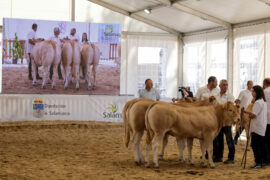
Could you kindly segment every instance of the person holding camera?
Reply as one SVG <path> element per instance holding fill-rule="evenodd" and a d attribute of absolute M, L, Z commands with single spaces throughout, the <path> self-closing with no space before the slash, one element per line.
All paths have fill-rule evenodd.
<path fill-rule="evenodd" d="M 190 87 L 188 85 L 185 89 L 187 94 L 187 97 L 192 97 L 193 99 L 193 94 L 190 90 Z"/>
<path fill-rule="evenodd" d="M 190 87 L 188 86 L 186 87 L 179 87 L 179 92 L 181 92 L 182 98 L 188 97 L 192 97 L 193 99 L 193 94 L 190 90 Z"/>

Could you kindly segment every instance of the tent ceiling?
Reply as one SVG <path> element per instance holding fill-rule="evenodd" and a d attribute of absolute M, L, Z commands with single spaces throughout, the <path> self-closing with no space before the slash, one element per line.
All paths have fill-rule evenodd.
<path fill-rule="evenodd" d="M 205 29 L 212 28 L 220 26 L 221 25 L 208 21 L 204 20 L 198 17 L 182 12 L 173 8 L 168 7 L 164 7 L 154 10 L 151 14 L 147 14 L 143 12 L 138 13 L 138 15 L 140 15 L 146 18 L 150 19 L 177 30 L 181 32 L 187 32 L 199 30 L 198 29 L 199 26 L 201 29 Z M 163 17 L 166 16 L 166 18 Z"/>
<path fill-rule="evenodd" d="M 90 1 L 99 4 L 100 1 L 114 6 L 127 12 L 127 16 L 139 17 L 146 20 L 145 22 L 153 22 L 167 27 L 181 33 L 204 30 L 218 27 L 222 27 L 230 28 L 232 24 L 236 24 L 251 21 L 258 20 L 266 18 L 270 18 L 270 0 L 116 0 L 99 0 L 99 2 L 95 0 L 88 0 Z M 146 8 L 152 9 L 152 14 L 147 14 L 142 11 Z M 110 9 L 109 6 L 105 7 Z"/>
<path fill-rule="evenodd" d="M 103 1 L 111 4 L 121 8 L 127 11 L 132 12 L 140 10 L 145 8 L 146 7 L 151 7 L 160 4 L 158 1 L 154 0 L 116 0 L 103 0 Z"/>
<path fill-rule="evenodd" d="M 199 10 L 213 16 L 217 17 L 233 24 L 238 23 L 250 21 L 265 18 L 270 17 L 270 6 L 266 4 L 267 0 L 199 0 L 201 1 L 193 0 L 188 0 L 180 2 L 197 10 Z"/>

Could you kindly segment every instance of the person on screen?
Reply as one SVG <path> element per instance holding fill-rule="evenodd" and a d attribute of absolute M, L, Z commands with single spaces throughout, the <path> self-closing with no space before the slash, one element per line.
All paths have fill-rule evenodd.
<path fill-rule="evenodd" d="M 38 27 L 36 23 L 34 23 L 33 25 L 32 23 L 32 28 L 30 32 L 27 35 L 27 52 L 29 57 L 28 72 L 29 70 L 28 78 L 29 80 L 33 80 L 32 73 L 32 64 L 31 55 L 32 49 L 37 41 L 39 39 L 36 39 L 36 35 L 37 27 Z M 36 74 L 37 79 L 42 79 L 39 75 L 38 70 L 38 66 L 37 68 L 37 76 Z"/>
<path fill-rule="evenodd" d="M 85 31 L 82 35 L 82 37 L 81 44 L 88 43 L 87 33 Z"/>
<path fill-rule="evenodd" d="M 158 90 L 154 88 L 153 87 L 153 81 L 150 79 L 146 79 L 145 82 L 145 89 L 140 89 L 139 92 L 139 97 L 141 98 L 145 98 L 159 101 L 160 99 L 160 94 Z"/>
<path fill-rule="evenodd" d="M 54 35 L 49 38 L 49 40 L 52 40 L 58 43 L 61 48 L 62 46 L 62 41 L 59 36 L 60 32 L 60 29 L 57 27 L 55 27 L 54 30 Z M 58 68 L 58 76 L 60 80 L 64 80 L 63 79 L 61 71 L 61 63 L 59 63 Z M 53 66 L 51 66 L 50 69 L 50 79 L 52 79 L 53 73 Z"/>
<path fill-rule="evenodd" d="M 57 27 L 55 27 L 54 30 L 54 35 L 49 38 L 49 40 L 52 40 L 56 42 L 62 47 L 62 39 L 61 41 L 59 34 L 60 36 L 60 29 Z"/>
<path fill-rule="evenodd" d="M 69 34 L 68 39 L 72 40 L 76 40 L 74 41 L 79 42 L 79 38 L 80 39 L 78 35 L 76 33 L 76 28 L 72 28 L 70 32 L 70 36 Z"/>
<path fill-rule="evenodd" d="M 88 41 L 87 34 L 85 31 L 82 35 L 81 45 L 84 44 L 88 44 Z M 79 78 L 84 79 L 85 79 L 86 72 L 85 71 L 85 67 L 82 66 L 81 69 L 82 67 L 82 76 Z"/>

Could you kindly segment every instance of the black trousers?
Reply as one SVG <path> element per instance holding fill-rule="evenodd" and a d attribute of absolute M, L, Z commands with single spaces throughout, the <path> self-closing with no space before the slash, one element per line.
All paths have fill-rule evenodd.
<path fill-rule="evenodd" d="M 234 142 L 232 137 L 232 133 L 231 126 L 226 126 L 224 127 L 223 127 L 218 135 L 214 140 L 213 145 L 213 155 L 215 159 L 223 159 L 224 149 L 224 133 L 226 137 L 226 139 L 227 145 L 229 150 L 228 157 L 229 160 L 234 160 L 235 153 L 235 149 Z"/>
<path fill-rule="evenodd" d="M 241 133 L 243 132 L 244 128 L 243 126 L 240 126 L 239 130 L 237 131 L 236 132 L 234 139 L 235 142 L 237 142 L 239 137 L 240 137 Z"/>
<path fill-rule="evenodd" d="M 267 124 L 267 127 L 265 135 L 263 139 L 263 163 L 270 163 L 270 124 Z"/>
<path fill-rule="evenodd" d="M 58 76 L 60 80 L 62 78 L 61 67 L 61 63 L 59 63 L 57 70 L 58 72 Z M 50 78 L 52 81 L 53 73 L 53 65 L 51 65 L 50 68 Z"/>
<path fill-rule="evenodd" d="M 251 134 L 251 145 L 254 155 L 255 163 L 258 164 L 262 164 L 263 162 L 263 142 L 264 136 L 261 136 L 253 132 Z"/>

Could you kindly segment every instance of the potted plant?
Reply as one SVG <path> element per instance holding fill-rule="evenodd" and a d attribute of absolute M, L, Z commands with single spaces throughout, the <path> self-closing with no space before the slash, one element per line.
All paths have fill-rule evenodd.
<path fill-rule="evenodd" d="M 18 59 L 22 57 L 22 50 L 20 42 L 19 43 L 18 38 L 15 32 L 15 41 L 12 48 L 12 58 L 13 56 L 12 62 L 13 64 L 17 64 Z"/>

